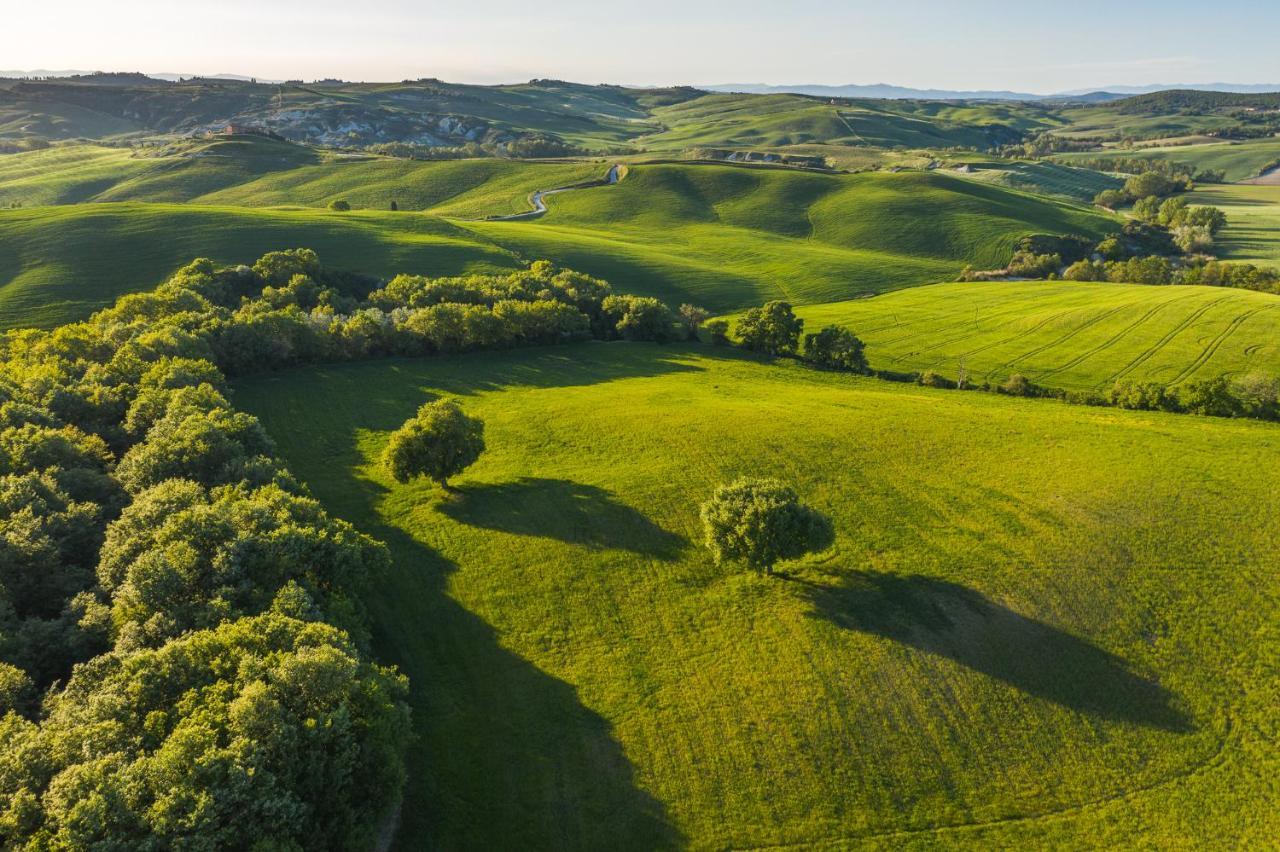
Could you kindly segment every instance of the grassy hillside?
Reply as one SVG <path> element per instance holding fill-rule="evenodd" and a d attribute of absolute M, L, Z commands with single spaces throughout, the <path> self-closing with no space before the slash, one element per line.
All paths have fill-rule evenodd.
<path fill-rule="evenodd" d="M 1016 848 L 1073 846 L 1265 845 L 1280 829 L 1273 809 L 1278 763 L 1268 737 L 1274 725 L 1274 556 L 1280 543 L 1280 500 L 1274 487 L 1274 425 L 1128 412 L 924 389 L 755 362 L 721 350 L 601 344 L 453 359 L 385 362 L 304 371 L 240 383 L 235 401 L 263 418 L 289 464 L 333 511 L 390 543 L 396 567 L 370 591 L 380 652 L 410 674 L 418 735 L 399 839 L 400 848 L 737 848 L 775 845 Z M 716 484 L 744 473 L 781 476 L 836 522 L 836 548 L 769 579 L 714 565 L 701 548 L 697 507 Z M 486 422 L 487 453 L 448 500 L 424 485 L 397 486 L 375 463 L 388 433 L 435 393 L 454 394 Z"/>
<path fill-rule="evenodd" d="M 661 132 L 641 136 L 634 141 L 650 150 L 668 150 L 691 146 L 767 147 L 822 143 L 883 147 L 987 147 L 1017 139 L 1023 132 L 1052 123 L 1047 111 L 1028 106 L 904 101 L 846 100 L 833 101 L 793 94 L 711 94 L 654 110 L 654 116 L 665 126 Z"/>
<path fill-rule="evenodd" d="M 478 160 L 427 164 L 379 161 L 383 182 L 374 181 L 374 163 L 307 167 L 272 174 L 209 198 L 247 200 L 250 187 L 265 204 L 291 194 L 316 204 L 336 195 L 380 208 L 343 214 L 320 209 L 259 209 L 135 203 L 0 210 L 0 326 L 56 324 L 105 304 L 120 293 L 149 287 L 196 254 L 227 262 L 248 262 L 268 249 L 313 246 L 330 265 L 382 274 L 404 271 L 438 274 L 545 258 L 609 279 L 619 290 L 657 295 L 675 306 L 687 300 L 724 312 L 782 296 L 804 304 L 952 279 L 966 263 L 990 269 L 1006 262 L 1018 237 L 1035 232 L 1099 234 L 1112 223 L 1093 211 L 951 176 L 925 173 L 830 175 L 724 166 L 635 166 L 621 184 L 556 195 L 543 219 L 517 222 L 450 222 L 411 212 L 388 213 L 384 205 L 410 182 L 386 175 L 401 167 L 419 169 L 423 204 L 434 199 L 434 212 L 472 213 L 526 209 L 528 191 L 567 179 L 604 174 L 597 164 L 544 165 Z"/>
<path fill-rule="evenodd" d="M 1227 181 L 1241 181 L 1257 176 L 1263 168 L 1280 160 L 1280 139 L 1271 138 L 1237 142 L 1218 142 L 1203 144 L 1112 151 L 1105 153 L 1091 152 L 1055 155 L 1057 159 L 1067 163 L 1107 156 L 1171 161 L 1191 165 L 1197 171 L 1210 170 L 1223 171 Z"/>
<path fill-rule="evenodd" d="M 1065 109 L 1059 114 L 1067 122 L 1065 126 L 1054 129 L 1054 133 L 1065 137 L 1099 142 L 1106 141 L 1160 139 L 1184 137 L 1214 131 L 1229 130 L 1240 127 L 1242 123 L 1238 119 L 1225 115 L 1210 113 L 1182 113 L 1177 111 L 1157 110 L 1150 112 L 1134 112 L 1121 110 L 1112 105 L 1103 105 Z"/>
<path fill-rule="evenodd" d="M 934 370 L 954 380 L 962 363 L 973 381 L 1002 381 L 1013 373 L 1021 373 L 1038 383 L 1069 389 L 1105 389 L 1121 378 L 1170 384 L 1220 375 L 1256 372 L 1280 376 L 1280 296 L 1212 287 L 1165 287 L 1067 282 L 981 283 L 927 286 L 873 298 L 806 307 L 798 310 L 810 331 L 831 324 L 849 327 L 865 341 L 873 368 L 906 371 Z"/>
<path fill-rule="evenodd" d="M 84 316 L 111 303 L 120 294 L 150 289 L 193 257 L 206 256 L 223 263 L 251 263 L 266 251 L 303 246 L 312 247 L 335 268 L 356 269 L 386 276 L 410 269 L 435 274 L 457 274 L 472 269 L 512 268 L 520 262 L 508 252 L 440 219 L 412 214 L 337 213 L 312 210 L 253 210 L 244 208 L 125 203 L 0 210 L 0 328 L 30 326 L 51 327 Z"/>
<path fill-rule="evenodd" d="M 1069 198 L 1079 202 L 1091 202 L 1096 195 L 1104 190 L 1120 188 L 1124 183 L 1120 178 L 1101 172 L 1046 161 L 986 160 L 975 159 L 968 165 L 973 171 L 966 176 L 1036 193 Z"/>
<path fill-rule="evenodd" d="M 802 305 L 953 278 L 966 263 L 989 268 L 1006 263 L 1018 238 L 1035 232 L 1097 234 L 1112 226 L 1109 220 L 1089 210 L 946 175 L 927 173 L 828 175 L 716 166 L 635 166 L 624 181 L 612 187 L 551 198 L 549 214 L 536 222 L 470 224 L 468 228 L 526 256 L 550 256 L 607 278 L 621 289 L 661 296 L 674 304 L 691 300 L 716 310 L 781 297 Z"/>
<path fill-rule="evenodd" d="M 324 206 L 341 198 L 356 208 L 387 210 L 394 200 L 402 210 L 429 210 L 445 215 L 478 216 L 528 210 L 528 196 L 535 190 L 603 177 L 609 167 L 603 162 L 550 163 L 489 159 L 422 161 L 381 157 L 338 157 L 290 143 L 254 136 L 188 141 L 133 153 L 126 149 L 87 145 L 70 145 L 0 157 L 0 207 L 115 201 L 180 202 L 225 206 Z"/>
<path fill-rule="evenodd" d="M 1190 197 L 1192 204 L 1208 204 L 1222 208 L 1228 217 L 1227 227 L 1216 237 L 1218 253 L 1231 260 L 1248 261 L 1271 266 L 1280 266 L 1280 186 L 1242 185 L 1221 186 L 1204 185 Z"/>

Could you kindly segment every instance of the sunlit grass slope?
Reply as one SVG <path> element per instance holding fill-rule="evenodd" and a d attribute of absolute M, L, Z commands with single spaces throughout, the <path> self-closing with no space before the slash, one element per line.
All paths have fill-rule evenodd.
<path fill-rule="evenodd" d="M 719 311 L 739 309 L 772 298 L 787 298 L 799 304 L 833 300 L 953 278 L 967 262 L 987 269 L 1005 264 L 1017 239 L 1027 233 L 1083 232 L 1098 237 L 1112 222 L 1088 210 L 958 178 L 925 173 L 832 175 L 714 166 L 636 166 L 622 183 L 553 196 L 544 219 L 512 222 L 466 222 L 401 210 L 252 209 L 244 207 L 126 203 L 0 210 L 0 326 L 49 325 L 75 318 L 125 292 L 148 288 L 195 255 L 227 262 L 249 262 L 267 250 L 295 246 L 314 247 L 328 265 L 386 275 L 404 271 L 437 275 L 545 258 L 610 280 L 621 291 L 655 295 L 675 306 L 688 301 Z M 604 175 L 602 165 L 540 166 L 473 161 L 455 171 L 451 163 L 431 164 L 451 186 L 424 179 L 422 191 L 440 193 L 436 210 L 527 209 L 527 192 L 571 178 Z M 303 184 L 293 188 L 318 202 L 337 192 L 333 187 Z M 388 184 L 368 183 L 369 198 L 389 196 Z M 287 182 L 294 171 L 262 179 Z"/>
<path fill-rule="evenodd" d="M 1273 485 L 1278 431 L 1272 424 L 1117 411 L 906 386 L 751 361 L 724 350 L 617 344 L 315 369 L 240 383 L 234 400 L 263 419 L 291 467 L 333 511 L 391 544 L 395 566 L 369 593 L 380 653 L 411 676 L 417 739 L 398 843 L 401 848 L 662 848 L 829 847 L 1260 847 L 1278 835 L 1275 666 L 1280 497 Z M 742 474 L 780 476 L 836 522 L 836 548 L 769 579 L 714 565 L 699 545 L 698 505 L 717 484 Z M 448 500 L 424 484 L 395 485 L 376 463 L 387 436 L 423 402 L 443 392 L 486 421 L 487 452 Z"/>
<path fill-rule="evenodd" d="M 810 306 L 797 311 L 810 331 L 832 324 L 849 327 L 866 342 L 870 363 L 875 369 L 905 371 L 934 370 L 954 380 L 963 364 L 971 381 L 1002 381 L 1015 372 L 1051 387 L 1106 390 L 1119 378 L 1175 384 L 1183 381 L 1256 372 L 1280 377 L 1280 296 L 1250 291 L 1210 287 L 1125 285 L 1070 282 L 983 282 L 938 284 L 866 299 Z"/>
<path fill-rule="evenodd" d="M 322 210 L 254 210 L 246 208 L 120 203 L 0 210 L 0 328 L 27 326 L 50 327 L 86 316 L 124 293 L 151 289 L 177 268 L 196 257 L 210 257 L 221 263 L 250 263 L 267 251 L 303 246 L 313 248 L 333 267 L 389 276 L 406 269 L 431 274 L 458 274 L 471 270 L 514 268 L 520 261 L 506 251 L 440 219 L 409 213 L 338 213 Z"/>
<path fill-rule="evenodd" d="M 968 263 L 986 269 L 1006 264 L 1019 237 L 1032 233 L 1100 233 L 1113 227 L 1111 220 L 1084 208 L 941 174 L 925 173 L 830 175 L 725 166 L 670 166 L 633 166 L 625 180 L 614 186 L 549 198 L 550 214 L 533 222 L 470 224 L 468 228 L 527 256 L 548 256 L 605 277 L 624 290 L 653 294 L 672 301 L 691 301 L 719 310 L 782 297 L 801 304 L 847 298 L 858 293 L 879 292 L 953 277 Z"/>
<path fill-rule="evenodd" d="M 717 93 L 654 109 L 654 115 L 665 129 L 637 138 L 635 142 L 649 150 L 670 150 L 690 146 L 763 147 L 819 143 L 883 147 L 973 147 L 985 149 L 1002 141 L 1011 141 L 1023 132 L 1060 123 L 1045 109 L 1025 104 L 965 104 L 940 102 L 824 99 L 792 94 L 757 95 Z"/>
<path fill-rule="evenodd" d="M 320 153 L 307 147 L 261 137 L 247 136 L 178 143 L 138 156 L 125 149 L 88 145 L 71 145 L 0 157 L 0 207 L 109 201 L 186 202 L 204 205 L 322 207 L 341 199 L 357 209 L 387 210 L 394 201 L 400 209 L 460 216 L 500 215 L 529 209 L 528 196 L 535 191 L 604 177 L 609 167 L 605 162 L 549 163 L 492 159 L 421 161 L 383 157 L 343 157 Z"/>

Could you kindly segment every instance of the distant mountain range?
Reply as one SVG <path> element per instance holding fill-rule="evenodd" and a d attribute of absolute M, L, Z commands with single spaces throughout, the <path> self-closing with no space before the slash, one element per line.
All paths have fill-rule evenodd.
<path fill-rule="evenodd" d="M 1081 89 L 1047 95 L 1003 90 L 962 90 L 920 89 L 883 84 L 861 85 L 830 85 L 808 84 L 786 85 L 748 84 L 719 84 L 698 87 L 708 91 L 757 94 L 792 93 L 825 97 L 887 99 L 954 100 L 1009 100 L 1026 101 L 1071 99 L 1100 102 L 1132 95 L 1175 89 L 1254 94 L 1280 91 L 1280 84 L 1244 84 L 1211 83 L 1207 84 L 1159 84 L 1140 86 L 1115 85 L 1092 89 Z"/>
<path fill-rule="evenodd" d="M 696 87 L 705 91 L 733 93 L 770 94 L 794 93 L 823 97 L 883 99 L 953 100 L 1009 100 L 1014 101 L 1067 100 L 1089 102 L 1103 102 L 1128 96 L 1176 89 L 1250 94 L 1280 92 L 1280 84 L 1235 84 L 1231 83 L 1118 85 L 1072 90 L 1050 94 L 1039 94 L 1006 90 L 970 90 L 922 89 L 885 84 L 861 85 L 857 84 L 837 85 L 813 84 L 780 85 L 743 83 L 729 83 L 700 86 Z M 196 77 L 247 82 L 253 79 L 263 84 L 277 84 L 284 81 L 226 73 L 207 75 L 165 72 L 145 75 L 157 80 L 174 81 Z M 0 70 L 0 78 L 44 77 L 59 78 L 90 75 L 98 72 L 79 70 L 36 70 Z"/>

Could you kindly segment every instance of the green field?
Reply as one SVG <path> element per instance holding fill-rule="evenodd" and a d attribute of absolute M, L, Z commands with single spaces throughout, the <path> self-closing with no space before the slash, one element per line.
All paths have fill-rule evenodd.
<path fill-rule="evenodd" d="M 963 365 L 972 382 L 1000 382 L 1015 372 L 1052 388 L 1105 390 L 1121 378 L 1171 384 L 1223 375 L 1261 374 L 1280 375 L 1280 296 L 1226 288 L 1069 282 L 983 282 L 938 284 L 865 299 L 804 307 L 797 311 L 810 331 L 832 324 L 850 328 L 864 340 L 873 369 L 905 371 L 934 370 L 954 381 Z"/>
<path fill-rule="evenodd" d="M 411 676 L 417 734 L 399 838 L 400 848 L 910 847 L 973 845 L 987 848 L 1267 846 L 1277 834 L 1274 683 L 1280 498 L 1274 486 L 1276 426 L 923 389 L 754 361 L 726 350 L 621 343 L 312 369 L 240 382 L 235 402 L 263 418 L 289 465 L 330 509 L 390 544 L 396 565 L 370 595 L 380 652 Z M 699 545 L 697 506 L 716 484 L 744 473 L 781 476 L 836 522 L 836 547 L 769 579 L 714 565 Z M 395 485 L 375 462 L 390 431 L 435 393 L 453 394 L 486 422 L 488 451 L 447 500 L 425 484 Z"/>
<path fill-rule="evenodd" d="M 1081 202 L 1091 202 L 1098 193 L 1108 189 L 1119 189 L 1124 182 L 1117 177 L 1101 172 L 1044 161 L 1029 162 L 1010 160 L 991 160 L 975 158 L 969 165 L 973 171 L 966 176 L 1041 194 L 1066 197 Z"/>
<path fill-rule="evenodd" d="M 1230 142 L 1135 149 L 1120 149 L 1103 152 L 1091 152 L 1055 155 L 1055 159 L 1068 163 L 1073 161 L 1112 157 L 1170 161 L 1191 165 L 1196 171 L 1211 170 L 1224 172 L 1226 181 L 1241 181 L 1257 176 L 1264 167 L 1280 159 L 1280 139 L 1272 138 L 1238 142 Z"/>
<path fill-rule="evenodd" d="M 554 196 L 543 219 L 514 222 L 475 222 L 381 209 L 338 213 L 327 210 L 140 203 L 89 204 L 0 210 L 0 327 L 51 325 L 81 317 L 125 292 L 147 289 L 196 255 L 227 263 L 251 262 L 267 250 L 312 246 L 330 266 L 381 275 L 410 272 L 436 275 L 505 267 L 543 257 L 610 280 L 619 290 L 657 296 L 676 306 L 687 300 L 717 311 L 735 310 L 773 298 L 786 298 L 802 305 L 951 279 L 967 264 L 989 269 L 1006 264 L 1019 237 L 1032 233 L 1084 233 L 1097 237 L 1114 226 L 1114 220 L 1088 209 L 953 176 L 931 173 L 833 175 L 726 166 L 634 165 L 622 183 Z M 433 211 L 527 210 L 527 192 L 570 178 L 605 174 L 602 165 L 547 165 L 475 160 L 431 165 L 434 175 L 457 177 L 457 190 L 430 182 L 441 197 Z M 386 185 L 345 179 L 358 165 L 330 165 L 331 176 L 294 186 L 298 201 L 321 202 L 335 195 L 387 199 Z M 303 169 L 257 179 L 279 185 Z M 264 204 L 280 200 L 278 189 L 261 197 Z"/>
<path fill-rule="evenodd" d="M 1190 203 L 1211 205 L 1221 208 L 1227 215 L 1227 227 L 1216 237 L 1218 252 L 1226 259 L 1251 262 L 1275 267 L 1280 265 L 1280 186 L 1244 185 L 1204 185 L 1190 196 Z"/>
<path fill-rule="evenodd" d="M 1129 139 L 1141 140 L 1186 137 L 1211 131 L 1236 128 L 1242 124 L 1238 119 L 1210 112 L 1128 112 L 1109 105 L 1065 109 L 1060 114 L 1067 124 L 1052 131 L 1057 135 L 1071 138 L 1097 141 Z M 1125 157 L 1133 153 L 1127 149 L 1117 153 Z"/>

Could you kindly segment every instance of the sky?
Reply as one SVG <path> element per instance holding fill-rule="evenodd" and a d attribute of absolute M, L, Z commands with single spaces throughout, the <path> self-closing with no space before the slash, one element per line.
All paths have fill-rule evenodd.
<path fill-rule="evenodd" d="M 137 70 L 149 73 L 236 74 L 272 79 L 398 80 L 425 77 L 476 83 L 517 82 L 537 77 L 643 85 L 746 83 L 791 84 L 890 84 L 922 88 L 1011 90 L 1044 94 L 1116 84 L 1195 83 L 1280 83 L 1280 51 L 1276 50 L 1276 0 L 1127 0 L 1003 0 L 843 0 L 644 0 L 483 0 L 182 0 L 0 0 L 0 68 L 13 69 Z"/>

